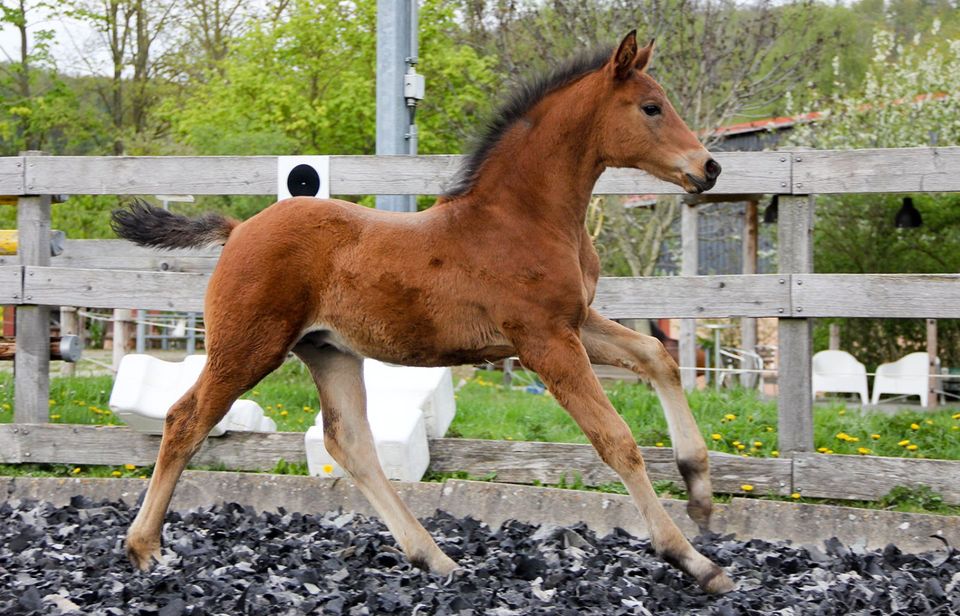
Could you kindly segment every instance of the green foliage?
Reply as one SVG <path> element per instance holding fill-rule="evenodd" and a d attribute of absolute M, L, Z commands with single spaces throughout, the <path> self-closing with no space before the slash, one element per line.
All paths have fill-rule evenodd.
<path fill-rule="evenodd" d="M 816 123 L 797 127 L 790 144 L 809 147 L 839 149 L 960 144 L 960 32 L 945 35 L 934 16 L 927 35 L 912 34 L 905 40 L 883 25 L 875 32 L 870 50 L 872 56 L 861 87 L 853 90 L 843 82 L 839 60 L 834 61 L 835 86 L 823 102 L 813 103 L 806 111 L 820 110 L 821 114 Z M 954 273 L 960 270 L 960 198 L 955 195 L 916 194 L 911 196 L 923 218 L 923 225 L 916 229 L 896 229 L 893 221 L 902 203 L 902 195 L 865 195 L 821 196 L 818 200 L 815 234 L 815 269 L 822 273 Z M 815 337 L 817 349 L 827 348 L 827 325 L 832 322 L 842 322 L 843 348 L 850 350 L 871 369 L 884 362 L 895 360 L 908 352 L 925 349 L 925 323 L 921 320 L 833 319 L 819 321 Z M 946 365 L 960 364 L 960 322 L 943 320 L 938 323 L 941 361 Z M 906 12 L 907 3 L 897 5 Z"/>
<path fill-rule="evenodd" d="M 881 498 L 878 504 L 885 509 L 895 509 L 899 511 L 932 512 L 937 513 L 950 514 L 957 507 L 950 507 L 944 504 L 943 497 L 928 486 L 922 485 L 918 486 L 896 486 L 888 494 Z"/>

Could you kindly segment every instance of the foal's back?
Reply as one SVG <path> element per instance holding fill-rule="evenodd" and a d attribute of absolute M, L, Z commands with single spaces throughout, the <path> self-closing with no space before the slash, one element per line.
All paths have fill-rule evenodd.
<path fill-rule="evenodd" d="M 504 243 L 514 244 L 509 235 L 521 232 L 477 223 L 465 211 L 467 204 L 442 203 L 418 214 L 377 211 L 344 201 L 299 197 L 278 202 L 235 228 L 224 249 L 207 292 L 206 321 L 212 335 L 211 352 L 216 352 L 218 329 L 256 328 L 270 316 L 272 328 L 278 326 L 290 346 L 305 335 L 318 344 L 330 344 L 353 353 L 392 362 L 417 365 L 450 365 L 502 358 L 513 350 L 500 332 L 501 322 L 511 311 L 524 308 L 507 299 L 506 286 L 519 277 L 535 292 L 547 275 L 536 256 L 523 257 L 516 251 L 505 254 Z M 284 303 L 284 318 L 277 322 L 277 303 Z"/>

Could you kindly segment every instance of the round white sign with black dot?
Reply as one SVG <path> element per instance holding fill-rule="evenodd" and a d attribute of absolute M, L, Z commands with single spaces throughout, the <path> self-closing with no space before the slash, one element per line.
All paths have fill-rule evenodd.
<path fill-rule="evenodd" d="M 278 200 L 299 196 L 305 196 L 323 198 L 329 198 L 329 156 L 279 156 L 277 166 L 277 192 Z"/>

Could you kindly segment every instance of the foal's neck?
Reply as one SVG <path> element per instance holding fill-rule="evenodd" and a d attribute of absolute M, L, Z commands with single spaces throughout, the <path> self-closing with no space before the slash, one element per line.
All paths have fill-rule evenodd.
<path fill-rule="evenodd" d="M 595 96 L 588 84 L 589 76 L 547 96 L 511 127 L 492 151 L 480 170 L 472 194 L 491 207 L 507 208 L 515 215 L 527 215 L 546 225 L 579 235 L 583 227 L 587 208 L 595 183 L 605 168 L 599 152 L 594 105 L 588 103 Z"/>

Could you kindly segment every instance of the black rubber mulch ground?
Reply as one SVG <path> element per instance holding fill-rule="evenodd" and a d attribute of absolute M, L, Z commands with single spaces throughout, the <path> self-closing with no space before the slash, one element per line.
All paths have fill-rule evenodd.
<path fill-rule="evenodd" d="M 446 580 L 412 568 L 398 552 L 392 539 L 380 523 L 354 514 L 257 513 L 234 504 L 182 514 L 169 514 L 165 534 L 167 563 L 146 574 L 135 573 L 125 559 L 121 540 L 133 515 L 124 503 L 95 503 L 77 497 L 65 508 L 31 502 L 0 504 L 0 614 L 294 614 L 604 614 L 824 614 L 960 614 L 960 552 L 951 548 L 920 556 L 906 555 L 892 545 L 881 551 L 852 550 L 833 540 L 821 551 L 756 540 L 743 542 L 717 536 L 697 539 L 698 548 L 728 569 L 740 588 L 722 598 L 703 595 L 692 581 L 653 556 L 648 543 L 622 532 L 600 538 L 583 526 L 546 528 L 511 522 L 496 532 L 475 521 L 439 514 L 426 523 L 444 550 L 464 565 L 467 573 Z"/>

